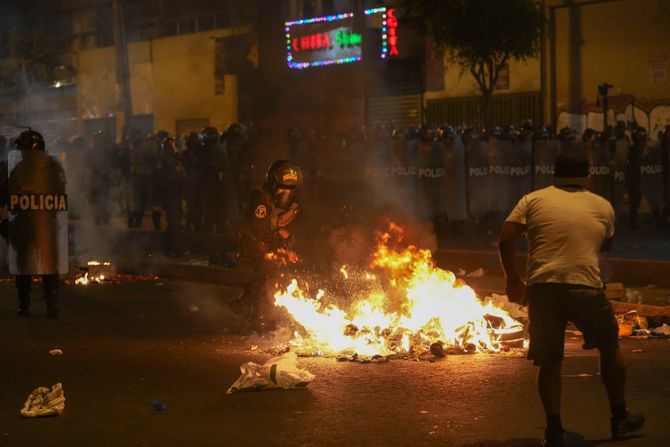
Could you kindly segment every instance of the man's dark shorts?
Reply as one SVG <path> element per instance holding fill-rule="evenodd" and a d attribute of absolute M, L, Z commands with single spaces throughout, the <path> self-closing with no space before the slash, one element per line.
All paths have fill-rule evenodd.
<path fill-rule="evenodd" d="M 541 365 L 563 359 L 564 351 L 564 335 L 568 320 L 572 323 L 582 332 L 584 339 L 584 350 L 618 343 L 618 325 L 611 306 L 602 289 L 594 288 L 580 285 L 549 283 L 542 283 L 529 286 L 526 292 L 529 298 L 529 321 L 530 345 L 527 359 L 533 360 L 535 365 Z"/>

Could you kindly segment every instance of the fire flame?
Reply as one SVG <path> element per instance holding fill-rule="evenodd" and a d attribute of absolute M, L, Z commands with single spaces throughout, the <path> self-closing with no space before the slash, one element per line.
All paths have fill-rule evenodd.
<path fill-rule="evenodd" d="M 398 249 L 388 247 L 391 238 L 402 241 L 402 229 L 393 225 L 389 232 L 382 234 L 371 264 L 376 274 L 366 272 L 358 277 L 358 287 L 363 290 L 346 310 L 339 307 L 320 289 L 314 298 L 307 295 L 308 286 L 301 287 L 297 279 L 293 279 L 285 290 L 275 292 L 275 305 L 285 308 L 299 327 L 291 342 L 299 351 L 312 352 L 320 351 L 328 355 L 355 354 L 363 356 L 402 354 L 419 354 L 427 351 L 432 343 L 439 343 L 446 348 L 452 347 L 470 351 L 499 351 L 503 348 L 502 334 L 521 331 L 523 326 L 503 310 L 481 302 L 474 291 L 451 272 L 441 269 L 434 265 L 430 251 L 410 246 Z M 339 271 L 347 282 L 353 276 L 344 265 Z"/>

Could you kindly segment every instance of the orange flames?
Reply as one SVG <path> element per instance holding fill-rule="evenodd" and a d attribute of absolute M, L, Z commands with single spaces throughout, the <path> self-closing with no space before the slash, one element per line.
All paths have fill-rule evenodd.
<path fill-rule="evenodd" d="M 345 265 L 339 270 L 344 281 L 356 281 L 355 288 L 361 290 L 346 309 L 340 308 L 322 289 L 313 297 L 306 295 L 307 286 L 301 288 L 297 279 L 293 279 L 287 288 L 275 292 L 275 305 L 285 308 L 298 326 L 291 342 L 301 352 L 321 352 L 327 355 L 356 354 L 363 356 L 403 354 L 417 355 L 427 352 L 432 343 L 439 343 L 446 348 L 461 348 L 466 351 L 499 351 L 503 346 L 501 339 L 505 334 L 522 331 L 522 325 L 513 319 L 503 310 L 482 302 L 471 288 L 457 278 L 452 272 L 440 269 L 433 264 L 430 251 L 410 246 L 403 248 L 390 248 L 389 243 L 396 245 L 403 239 L 402 228 L 392 224 L 389 231 L 380 235 L 380 240 L 371 263 L 374 272 L 365 272 L 355 277 Z"/>

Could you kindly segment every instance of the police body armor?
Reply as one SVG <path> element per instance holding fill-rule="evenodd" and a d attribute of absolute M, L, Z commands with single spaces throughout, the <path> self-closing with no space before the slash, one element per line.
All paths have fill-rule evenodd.
<path fill-rule="evenodd" d="M 612 203 L 614 210 L 618 213 L 627 212 L 628 207 L 627 198 L 626 170 L 628 155 L 630 148 L 630 141 L 626 138 L 616 138 L 614 145 L 614 152 L 610 164 L 613 176 L 612 183 Z"/>
<path fill-rule="evenodd" d="M 43 151 L 10 151 L 8 161 L 8 261 L 10 274 L 16 275 L 49 274 L 64 274 L 68 272 L 68 229 L 66 183 L 64 168 L 56 158 Z"/>
<path fill-rule="evenodd" d="M 434 141 L 432 142 L 420 142 L 417 147 L 417 190 L 418 194 L 417 199 L 417 211 L 420 218 L 427 219 L 445 215 L 443 192 L 444 170 L 444 147 L 442 143 Z"/>
<path fill-rule="evenodd" d="M 473 137 L 468 143 L 467 149 L 468 171 L 468 210 L 470 217 L 479 218 L 487 214 L 491 210 L 490 201 L 489 164 L 487 154 L 487 142 L 477 137 Z"/>
<path fill-rule="evenodd" d="M 652 212 L 656 215 L 662 209 L 664 196 L 663 187 L 664 185 L 662 148 L 657 144 L 652 146 L 648 143 L 641 158 L 640 169 L 641 188 L 642 196 L 647 200 Z"/>
<path fill-rule="evenodd" d="M 510 175 L 509 152 L 511 141 L 505 139 L 494 137 L 488 139 L 487 151 L 487 155 L 489 163 L 489 182 L 491 190 L 491 211 L 498 214 L 503 213 L 507 213 L 510 208 L 508 203 L 509 197 Z"/>
<path fill-rule="evenodd" d="M 584 143 L 586 151 L 589 157 L 590 163 L 589 171 L 591 178 L 589 184 L 589 190 L 594 193 L 611 201 L 612 193 L 612 178 L 610 166 L 610 144 L 608 139 L 600 139 L 596 141 L 588 141 Z"/>
<path fill-rule="evenodd" d="M 508 205 L 513 206 L 520 200 L 522 196 L 530 192 L 531 188 L 531 156 L 532 142 L 530 138 L 512 142 L 509 154 L 509 165 L 510 169 L 509 174 L 510 183 L 508 192 L 509 196 Z"/>
<path fill-rule="evenodd" d="M 556 140 L 535 140 L 533 144 L 533 189 L 535 190 L 547 187 L 553 185 L 553 174 L 556 158 L 560 149 L 560 142 Z"/>
<path fill-rule="evenodd" d="M 449 221 L 463 221 L 467 219 L 466 182 L 466 172 L 464 148 L 461 137 L 456 135 L 445 140 L 444 161 L 445 174 L 444 179 L 444 192 L 446 212 Z"/>

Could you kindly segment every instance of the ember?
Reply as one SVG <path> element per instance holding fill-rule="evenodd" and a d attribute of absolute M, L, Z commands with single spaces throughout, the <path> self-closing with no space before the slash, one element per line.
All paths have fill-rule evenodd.
<path fill-rule="evenodd" d="M 88 285 L 93 283 L 97 284 L 104 283 L 122 283 L 138 281 L 148 281 L 160 279 L 154 275 L 140 275 L 118 274 L 115 266 L 112 262 L 106 261 L 89 261 L 86 266 L 78 268 L 81 272 L 71 279 L 64 281 L 68 284 L 73 283 L 77 285 Z"/>
<path fill-rule="evenodd" d="M 307 296 L 308 283 L 294 278 L 285 290 L 275 292 L 275 305 L 285 308 L 298 326 L 291 343 L 300 352 L 319 352 L 336 357 L 359 356 L 421 355 L 429 352 L 432 344 L 435 352 L 443 353 L 496 352 L 503 350 L 523 332 L 523 326 L 504 311 L 489 303 L 482 303 L 473 290 L 449 271 L 442 270 L 433 264 L 430 251 L 419 249 L 411 245 L 403 248 L 391 248 L 389 244 L 396 246 L 402 239 L 402 228 L 392 225 L 389 231 L 380 235 L 376 251 L 373 255 L 371 265 L 375 272 L 356 276 L 362 284 L 356 284 L 347 290 L 355 290 L 352 303 L 344 309 L 337 305 L 345 301 L 345 297 L 328 297 L 325 290 L 319 290 L 315 297 Z M 341 268 L 339 281 L 350 281 L 353 277 L 346 266 Z M 372 291 L 369 281 L 376 281 Z"/>

